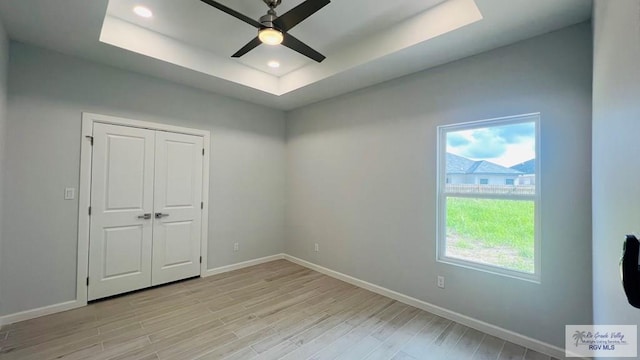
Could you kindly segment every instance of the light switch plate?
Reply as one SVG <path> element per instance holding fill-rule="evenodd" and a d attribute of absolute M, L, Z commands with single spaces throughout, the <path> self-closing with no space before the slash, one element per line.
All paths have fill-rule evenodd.
<path fill-rule="evenodd" d="M 73 200 L 75 197 L 75 188 L 65 188 L 64 195 L 64 199 L 67 200 Z"/>

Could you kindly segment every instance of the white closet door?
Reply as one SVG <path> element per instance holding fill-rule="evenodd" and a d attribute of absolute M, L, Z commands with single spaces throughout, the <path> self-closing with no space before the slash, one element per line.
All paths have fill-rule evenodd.
<path fill-rule="evenodd" d="M 153 255 L 152 285 L 156 285 L 194 276 L 200 275 L 201 213 L 203 157 L 203 137 L 157 131 L 156 137 L 155 183 L 154 200 Z"/>
<path fill-rule="evenodd" d="M 90 232 L 89 276 L 88 299 L 92 300 L 150 286 L 151 282 L 152 224 L 154 173 L 154 131 L 134 128 L 96 123 L 93 130 L 94 142 L 92 161 L 91 221 Z"/>

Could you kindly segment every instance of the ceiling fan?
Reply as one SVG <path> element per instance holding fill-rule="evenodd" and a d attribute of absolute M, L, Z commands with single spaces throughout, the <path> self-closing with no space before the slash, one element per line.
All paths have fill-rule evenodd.
<path fill-rule="evenodd" d="M 201 1 L 253 26 L 258 29 L 258 35 L 233 55 L 231 57 L 241 57 L 262 43 L 270 45 L 276 45 L 281 44 L 293 50 L 318 62 L 322 62 L 326 57 L 288 33 L 292 28 L 331 2 L 328 0 L 308 0 L 302 3 L 281 16 L 277 15 L 275 9 L 280 4 L 282 0 L 262 0 L 269 8 L 266 15 L 262 16 L 258 21 L 248 17 L 213 0 L 201 0 Z"/>

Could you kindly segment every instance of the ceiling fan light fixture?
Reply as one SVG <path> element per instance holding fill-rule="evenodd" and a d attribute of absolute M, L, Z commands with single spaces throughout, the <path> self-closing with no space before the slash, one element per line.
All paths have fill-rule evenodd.
<path fill-rule="evenodd" d="M 283 39 L 283 33 L 276 29 L 272 28 L 264 28 L 259 30 L 258 36 L 261 42 L 268 45 L 278 45 L 282 43 Z"/>

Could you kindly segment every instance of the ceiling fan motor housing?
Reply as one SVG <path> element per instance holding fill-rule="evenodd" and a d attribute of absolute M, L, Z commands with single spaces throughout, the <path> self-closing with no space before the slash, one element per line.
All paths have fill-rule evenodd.
<path fill-rule="evenodd" d="M 273 22 L 278 17 L 273 9 L 270 9 L 268 13 L 260 18 L 260 22 L 264 29 L 265 28 L 274 28 L 280 30 L 275 26 Z"/>

